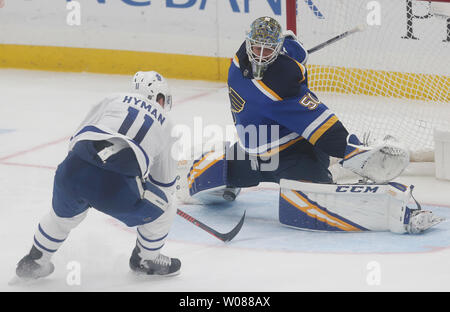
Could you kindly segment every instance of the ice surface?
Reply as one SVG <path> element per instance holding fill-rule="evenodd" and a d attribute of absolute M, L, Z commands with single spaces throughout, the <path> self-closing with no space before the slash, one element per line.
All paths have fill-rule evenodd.
<path fill-rule="evenodd" d="M 38 221 L 50 209 L 54 170 L 67 152 L 68 139 L 90 107 L 108 93 L 128 90 L 130 77 L 93 74 L 76 74 L 13 70 L 0 70 L 0 234 L 1 242 L 0 291 L 240 291 L 450 291 L 450 221 L 442 223 L 423 235 L 415 236 L 386 233 L 317 233 L 294 230 L 280 225 L 277 219 L 277 185 L 268 183 L 245 190 L 235 203 L 207 208 L 193 205 L 178 206 L 205 223 L 223 232 L 229 231 L 238 221 L 243 212 L 247 210 L 247 217 L 242 230 L 231 243 L 225 244 L 181 218 L 177 216 L 162 253 L 182 259 L 182 270 L 180 276 L 165 278 L 138 278 L 128 269 L 128 260 L 135 243 L 135 229 L 127 227 L 115 220 L 94 210 L 90 211 L 87 218 L 76 228 L 53 258 L 56 268 L 51 276 L 32 284 L 9 286 L 8 282 L 12 279 L 17 261 L 29 250 Z M 196 81 L 170 80 L 174 98 L 173 118 L 178 123 L 193 127 L 195 116 L 202 116 L 203 126 L 216 124 L 222 127 L 232 124 L 228 106 L 226 84 Z M 428 208 L 445 217 L 450 218 L 450 182 L 435 180 L 433 164 L 412 165 L 397 181 L 415 185 L 415 197 Z M 71 266 L 74 261 L 80 265 L 81 285 L 69 285 Z M 379 267 L 380 277 L 379 284 L 371 285 L 370 280 L 374 261 Z"/>

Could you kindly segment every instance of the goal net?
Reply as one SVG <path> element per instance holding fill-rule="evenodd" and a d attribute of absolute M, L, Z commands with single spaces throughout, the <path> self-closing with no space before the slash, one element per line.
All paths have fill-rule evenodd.
<path fill-rule="evenodd" d="M 296 29 L 297 36 L 308 50 L 338 35 L 359 26 L 363 29 L 310 54 L 307 62 L 309 86 L 313 91 L 318 93 L 323 102 L 334 110 L 349 131 L 355 133 L 361 138 L 369 133 L 371 138 L 382 138 L 386 135 L 392 135 L 406 144 L 410 150 L 412 161 L 433 161 L 433 129 L 450 130 L 450 0 L 436 2 L 408 0 L 297 0 Z"/>

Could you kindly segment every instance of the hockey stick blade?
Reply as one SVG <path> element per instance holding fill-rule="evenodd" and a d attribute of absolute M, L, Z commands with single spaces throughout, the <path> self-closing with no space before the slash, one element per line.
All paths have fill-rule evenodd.
<path fill-rule="evenodd" d="M 210 227 L 184 212 L 179 209 L 177 209 L 177 214 L 205 231 L 219 239 L 224 242 L 228 242 L 232 240 L 240 231 L 243 225 L 245 217 L 245 211 L 239 222 L 230 232 L 226 233 L 221 233 L 217 231 Z"/>

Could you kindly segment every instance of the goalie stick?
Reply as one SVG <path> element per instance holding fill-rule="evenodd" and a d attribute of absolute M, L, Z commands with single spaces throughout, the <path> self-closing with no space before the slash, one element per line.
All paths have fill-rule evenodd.
<path fill-rule="evenodd" d="M 224 242 L 228 242 L 230 241 L 238 234 L 242 227 L 244 222 L 245 216 L 245 211 L 239 222 L 230 232 L 225 233 L 221 233 L 217 231 L 196 219 L 188 214 L 184 212 L 179 209 L 177 209 L 177 214 L 205 231 L 219 239 Z"/>
<path fill-rule="evenodd" d="M 352 34 L 358 32 L 362 31 L 366 28 L 365 27 L 364 25 L 359 25 L 352 29 L 347 31 L 328 40 L 312 48 L 307 51 L 308 53 L 312 53 L 317 51 L 335 42 L 347 37 Z"/>

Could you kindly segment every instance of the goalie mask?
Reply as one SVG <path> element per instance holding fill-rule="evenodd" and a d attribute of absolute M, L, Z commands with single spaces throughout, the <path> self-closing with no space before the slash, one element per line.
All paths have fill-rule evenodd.
<path fill-rule="evenodd" d="M 132 83 L 133 83 L 133 89 L 134 91 L 143 95 L 150 100 L 160 103 L 161 99 L 164 110 L 170 111 L 172 107 L 172 98 L 169 86 L 166 80 L 163 76 L 158 73 L 154 71 L 150 71 L 146 72 L 139 71 L 134 75 Z"/>
<path fill-rule="evenodd" d="M 250 31 L 247 32 L 246 41 L 246 51 L 252 65 L 253 75 L 255 79 L 259 80 L 263 78 L 264 72 L 267 68 L 278 56 L 281 50 L 284 40 L 282 33 L 280 24 L 274 19 L 270 17 L 260 17 L 253 22 L 250 27 Z"/>

